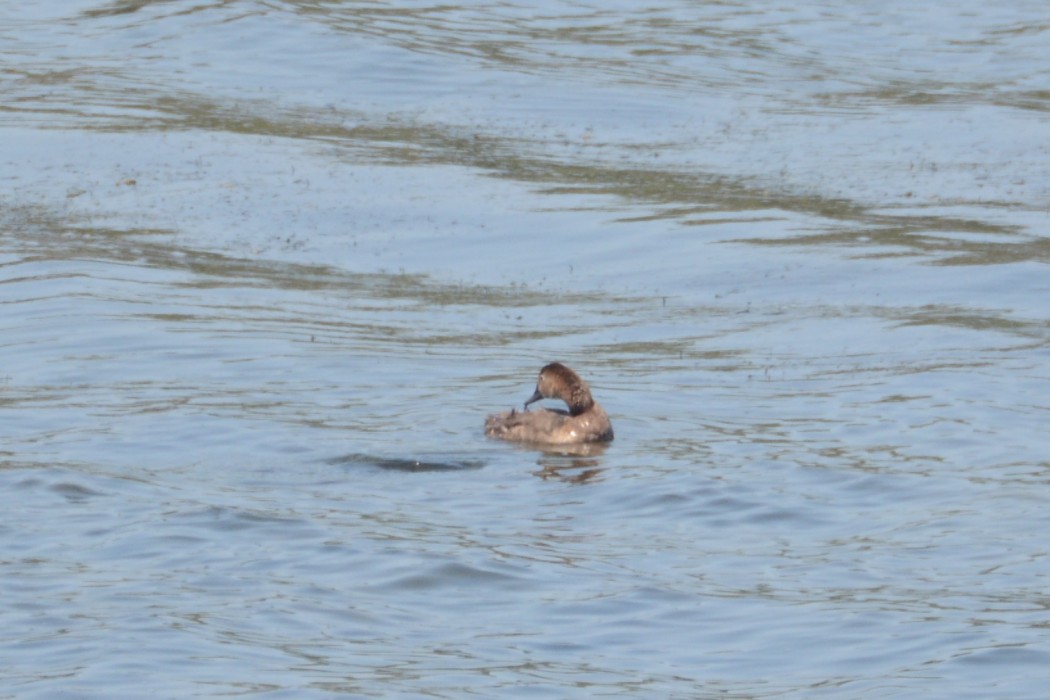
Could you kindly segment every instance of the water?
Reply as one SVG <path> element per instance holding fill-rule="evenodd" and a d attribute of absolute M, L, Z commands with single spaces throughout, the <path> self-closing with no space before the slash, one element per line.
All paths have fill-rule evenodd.
<path fill-rule="evenodd" d="M 0 697 L 449 697 L 1040 698 L 1050 677 L 1047 404 L 1050 370 L 1046 225 L 1050 184 L 1045 8 L 1039 3 L 937 7 L 777 3 L 544 3 L 538 6 L 321 3 L 82 2 L 11 5 L 0 14 L 0 494 Z M 527 399 L 539 366 L 556 358 L 580 370 L 612 417 L 617 441 L 587 454 L 545 453 L 484 439 L 483 416 Z"/>

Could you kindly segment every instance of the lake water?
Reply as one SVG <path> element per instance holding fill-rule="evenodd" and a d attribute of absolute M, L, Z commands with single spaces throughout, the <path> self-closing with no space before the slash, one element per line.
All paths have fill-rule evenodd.
<path fill-rule="evenodd" d="M 0 698 L 250 697 L 1043 698 L 1050 679 L 1050 130 L 1050 20 L 1044 3 L 659 2 L 482 4 L 48 0 L 0 9 Z M 579 370 L 613 419 L 616 441 L 590 454 L 547 453 L 485 439 L 484 415 L 522 404 L 541 365 L 557 359 Z"/>

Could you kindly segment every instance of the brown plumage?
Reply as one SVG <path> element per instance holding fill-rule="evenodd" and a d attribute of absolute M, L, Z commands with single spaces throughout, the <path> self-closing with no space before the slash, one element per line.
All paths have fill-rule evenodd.
<path fill-rule="evenodd" d="M 525 403 L 522 411 L 513 410 L 489 416 L 485 422 L 485 432 L 488 436 L 509 441 L 551 444 L 576 444 L 609 441 L 613 439 L 613 430 L 606 412 L 592 397 L 588 384 L 572 370 L 563 364 L 555 362 L 547 365 L 540 370 L 535 392 Z M 560 399 L 566 403 L 568 410 L 550 409 L 528 410 L 528 405 L 545 398 Z"/>

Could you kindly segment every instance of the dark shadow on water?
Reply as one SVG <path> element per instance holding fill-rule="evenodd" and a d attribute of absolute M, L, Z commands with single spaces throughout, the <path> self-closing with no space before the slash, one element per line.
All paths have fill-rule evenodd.
<path fill-rule="evenodd" d="M 351 454 L 326 460 L 327 464 L 352 467 L 360 466 L 377 468 L 390 471 L 409 472 L 452 472 L 481 469 L 485 466 L 484 462 L 478 460 L 402 457 L 387 457 L 363 454 Z"/>

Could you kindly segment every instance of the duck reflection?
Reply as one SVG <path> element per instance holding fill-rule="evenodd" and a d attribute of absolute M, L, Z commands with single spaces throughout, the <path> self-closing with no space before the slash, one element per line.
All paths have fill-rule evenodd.
<path fill-rule="evenodd" d="M 575 445 L 563 445 L 542 450 L 538 462 L 540 469 L 532 474 L 543 479 L 557 479 L 570 483 L 581 484 L 597 480 L 605 470 L 602 457 L 608 447 L 608 443 L 590 443 Z"/>

